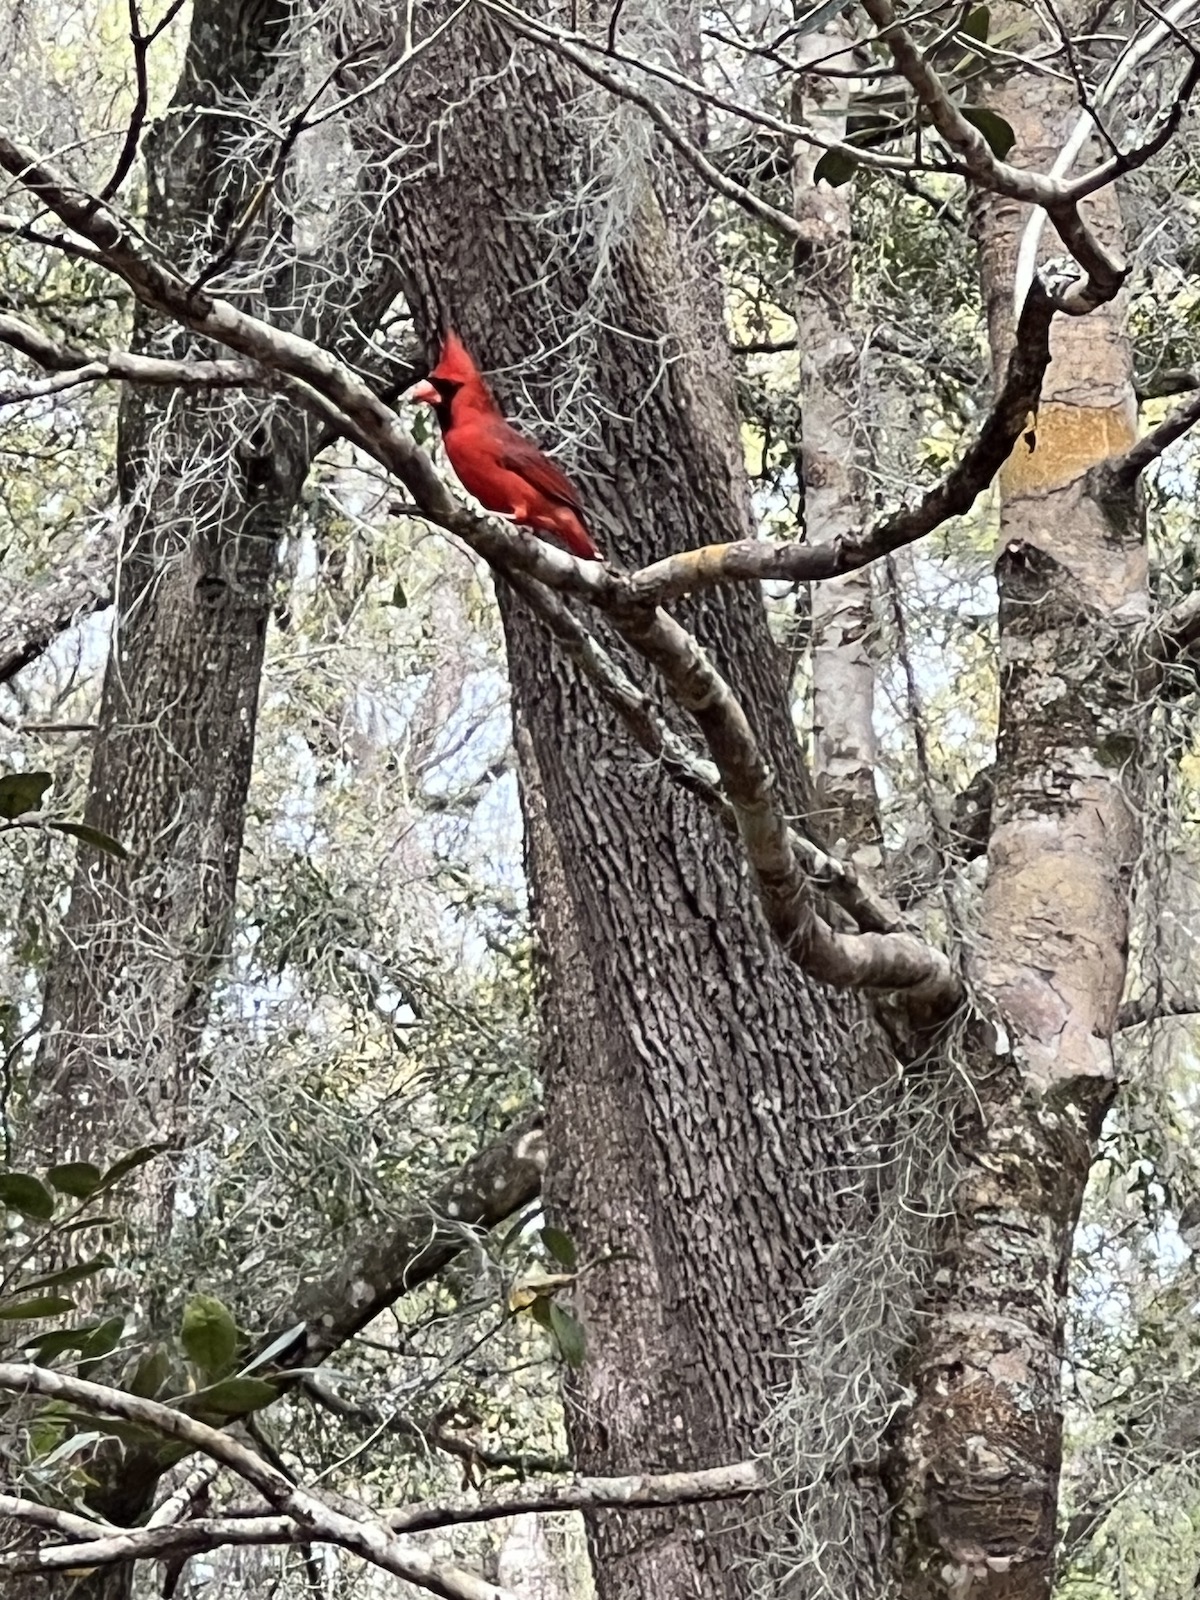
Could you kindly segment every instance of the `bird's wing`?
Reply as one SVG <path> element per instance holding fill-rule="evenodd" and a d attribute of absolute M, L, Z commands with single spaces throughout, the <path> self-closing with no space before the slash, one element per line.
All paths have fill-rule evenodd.
<path fill-rule="evenodd" d="M 499 454 L 500 464 L 506 469 L 516 473 L 546 498 L 564 504 L 582 518 L 583 510 L 578 492 L 562 470 L 535 445 L 510 428 L 506 427 Z"/>

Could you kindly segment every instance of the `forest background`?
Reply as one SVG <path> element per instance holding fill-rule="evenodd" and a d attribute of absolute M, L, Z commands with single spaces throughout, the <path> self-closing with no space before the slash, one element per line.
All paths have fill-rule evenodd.
<path fill-rule="evenodd" d="M 167 6 L 22 0 L 0 18 L 8 94 L 0 137 L 0 876 L 0 1203 L 0 1573 L 21 1597 L 441 1595 L 996 1600 L 1192 1595 L 1200 1584 L 1196 1303 L 1197 698 L 1196 455 L 1200 360 L 1196 0 L 1004 0 L 996 5 L 577 3 L 172 0 Z M 451 324 L 469 341 L 506 408 L 577 481 L 607 565 L 580 563 L 462 501 L 427 414 L 403 402 Z"/>

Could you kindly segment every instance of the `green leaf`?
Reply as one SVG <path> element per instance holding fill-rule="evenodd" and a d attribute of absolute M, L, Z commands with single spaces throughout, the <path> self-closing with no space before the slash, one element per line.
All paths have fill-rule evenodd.
<path fill-rule="evenodd" d="M 162 1435 L 139 1427 L 134 1423 L 100 1417 L 87 1412 L 72 1410 L 65 1413 L 68 1420 L 82 1428 L 120 1439 L 125 1443 L 136 1446 L 156 1445 L 162 1441 Z M 176 1459 L 193 1451 L 193 1446 L 181 1445 Z M 170 1451 L 169 1445 L 158 1458 L 161 1462 Z"/>
<path fill-rule="evenodd" d="M 68 1297 L 57 1295 L 45 1295 L 0 1305 L 0 1320 L 30 1320 L 38 1318 L 60 1315 L 75 1308 L 75 1302 Z"/>
<path fill-rule="evenodd" d="M 1016 142 L 1016 135 L 1010 124 L 996 112 L 984 107 L 963 106 L 960 113 L 982 136 L 992 152 L 1000 160 L 1005 160 Z"/>
<path fill-rule="evenodd" d="M 855 158 L 840 151 L 828 150 L 822 156 L 815 166 L 813 174 L 814 182 L 824 181 L 832 187 L 840 187 L 849 181 L 854 176 L 859 163 Z"/>
<path fill-rule="evenodd" d="M 10 773 L 0 776 L 0 819 L 11 819 L 40 809 L 42 798 L 52 782 L 52 774 L 42 771 Z"/>
<path fill-rule="evenodd" d="M 98 1325 L 93 1322 L 73 1328 L 54 1330 L 38 1335 L 26 1341 L 25 1349 L 33 1352 L 35 1361 L 39 1364 L 48 1364 L 69 1350 L 83 1350 L 88 1338 Z"/>
<path fill-rule="evenodd" d="M 103 852 L 121 859 L 128 859 L 129 852 L 126 847 L 110 835 L 90 825 L 76 822 L 55 819 L 46 825 L 58 832 L 72 836 Z"/>
<path fill-rule="evenodd" d="M 38 1289 L 61 1288 L 80 1281 L 113 1264 L 113 1259 L 108 1255 L 103 1253 L 88 1261 L 16 1285 L 14 1291 L 23 1293 Z"/>
<path fill-rule="evenodd" d="M 43 1456 L 55 1448 L 62 1438 L 64 1429 L 61 1422 L 47 1417 L 38 1417 L 33 1420 L 29 1427 L 28 1435 L 31 1454 L 36 1458 Z"/>
<path fill-rule="evenodd" d="M 565 1363 L 574 1370 L 580 1367 L 585 1359 L 586 1345 L 584 1330 L 581 1324 L 555 1301 L 550 1301 L 550 1328 Z"/>
<path fill-rule="evenodd" d="M 89 1162 L 72 1162 L 55 1166 L 49 1169 L 46 1175 L 48 1183 L 54 1188 L 74 1198 L 85 1199 L 93 1193 L 101 1182 L 101 1169 Z"/>
<path fill-rule="evenodd" d="M 548 1331 L 552 1331 L 552 1300 L 547 1296 L 539 1296 L 527 1307 L 530 1317 Z"/>
<path fill-rule="evenodd" d="M 986 43 L 991 19 L 990 11 L 988 5 L 980 5 L 970 13 L 960 27 L 959 32 L 964 35 L 981 43 Z"/>
<path fill-rule="evenodd" d="M 547 1224 L 541 1230 L 541 1240 L 548 1253 L 568 1271 L 574 1273 L 577 1269 L 577 1252 L 575 1244 L 569 1235 L 560 1229 Z"/>
<path fill-rule="evenodd" d="M 39 1460 L 39 1466 L 44 1469 L 60 1464 L 72 1456 L 88 1449 L 100 1442 L 103 1436 L 99 1429 L 95 1428 L 90 1431 L 75 1433 L 59 1443 Z"/>
<path fill-rule="evenodd" d="M 140 1358 L 126 1384 L 128 1391 L 137 1397 L 153 1399 L 159 1395 L 168 1381 L 171 1371 L 171 1357 L 165 1346 L 159 1345 L 153 1347 Z"/>
<path fill-rule="evenodd" d="M 185 1308 L 180 1337 L 187 1356 L 203 1373 L 219 1377 L 231 1366 L 237 1348 L 238 1336 L 234 1319 L 222 1302 L 214 1297 L 200 1294 L 193 1297 Z"/>
<path fill-rule="evenodd" d="M 291 1351 L 307 1333 L 307 1323 L 299 1322 L 269 1342 L 267 1346 L 241 1367 L 241 1375 L 247 1375 L 259 1367 L 269 1364 L 285 1351 Z M 322 1368 L 328 1373 L 332 1369 Z"/>
<path fill-rule="evenodd" d="M 113 1215 L 105 1214 L 100 1214 L 92 1216 L 79 1218 L 69 1223 L 65 1223 L 54 1230 L 57 1238 L 89 1229 L 112 1225 L 116 1219 Z"/>
<path fill-rule="evenodd" d="M 276 1386 L 263 1380 L 245 1377 L 231 1377 L 187 1396 L 178 1402 L 179 1409 L 192 1412 L 212 1413 L 223 1416 L 237 1416 L 261 1409 L 279 1398 Z"/>
<path fill-rule="evenodd" d="M 129 1173 L 165 1151 L 168 1147 L 166 1142 L 139 1147 L 114 1163 L 104 1172 L 98 1187 L 98 1192 L 109 1189 Z"/>
<path fill-rule="evenodd" d="M 124 1332 L 125 1324 L 125 1315 L 116 1315 L 101 1322 L 92 1332 L 82 1352 L 82 1358 L 92 1363 L 109 1354 L 118 1344 Z"/>
<path fill-rule="evenodd" d="M 41 1221 L 47 1221 L 52 1217 L 55 1207 L 54 1197 L 39 1179 L 29 1174 L 12 1171 L 0 1173 L 0 1203 L 28 1217 Z"/>

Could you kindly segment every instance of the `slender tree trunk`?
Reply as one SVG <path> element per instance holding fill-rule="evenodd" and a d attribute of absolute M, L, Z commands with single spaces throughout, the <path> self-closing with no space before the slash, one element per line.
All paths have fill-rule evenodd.
<path fill-rule="evenodd" d="M 1136 414 L 1119 303 L 1082 320 L 1058 322 L 1039 414 L 1003 473 L 1000 556 L 1001 702 L 994 827 L 973 977 L 997 1024 L 974 1049 L 971 1070 L 980 1113 L 957 1198 L 955 1231 L 937 1264 L 939 1285 L 910 1377 L 918 1398 L 904 1429 L 899 1490 L 905 1593 L 923 1600 L 1032 1600 L 1050 1593 L 1062 1438 L 1060 1385 L 1066 1281 L 1072 1240 L 1099 1126 L 1115 1086 L 1111 1039 L 1125 974 L 1130 876 L 1139 843 L 1133 799 L 1143 721 L 1132 656 L 1134 627 L 1146 613 L 1146 561 L 1133 496 L 1115 502 L 1091 468 L 1133 441 Z M 1018 132 L 1015 160 L 1045 171 L 1074 118 L 1070 88 L 1033 74 L 1015 76 L 993 102 Z M 975 209 L 994 364 L 1001 366 L 1012 341 L 1013 270 L 1025 209 L 989 198 Z M 1111 241 L 1120 238 L 1115 201 L 1105 194 L 1091 212 Z"/>
<path fill-rule="evenodd" d="M 855 464 L 862 339 L 855 334 L 851 186 L 833 187 L 813 180 L 821 150 L 799 141 L 794 153 L 794 213 L 806 232 L 795 248 L 795 312 L 798 335 L 803 426 L 801 461 L 805 533 L 815 545 L 845 536 L 859 524 L 865 502 L 865 479 Z M 877 872 L 883 862 L 876 782 L 877 747 L 874 725 L 875 667 L 867 646 L 873 630 L 872 577 L 867 568 L 811 586 L 813 737 L 814 780 L 823 829 L 865 873 Z M 793 102 L 797 123 L 805 120 L 805 95 L 815 103 L 806 108 L 831 138 L 843 138 L 853 79 L 798 78 Z M 850 17 L 838 17 L 823 29 L 803 34 L 796 44 L 800 60 L 821 58 L 851 42 Z"/>
<path fill-rule="evenodd" d="M 130 855 L 121 861 L 82 845 L 60 944 L 48 976 L 41 1043 L 33 1074 L 25 1141 L 43 1159 L 107 1159 L 151 1138 L 180 1149 L 186 1140 L 190 1098 L 215 978 L 226 955 L 252 763 L 260 675 L 272 595 L 277 542 L 294 508 L 312 448 L 310 419 L 275 396 L 136 388 L 125 391 L 119 416 L 118 473 L 124 520 L 113 627 L 85 814 L 86 821 L 123 841 Z M 147 235 L 179 269 L 198 271 L 226 245 L 260 172 L 231 153 L 246 125 L 226 108 L 251 100 L 277 66 L 293 13 L 284 0 L 196 0 L 184 70 L 169 113 L 147 138 Z M 91 1502 L 119 1521 L 134 1520 L 149 1502 L 159 1471 L 151 1452 L 132 1452 L 124 1463 L 106 1451 L 92 1465 Z M 171 1225 L 173 1176 L 169 1164 L 124 1223 L 146 1237 L 146 1261 L 153 1262 Z M 132 1569 L 103 1569 L 89 1577 L 44 1579 L 36 1596 L 121 1600 L 130 1592 Z M 136 347 L 163 357 L 195 353 L 190 334 L 140 313 L 135 326 Z M 266 293 L 300 317 L 305 288 L 293 271 Z M 178 1286 L 153 1278 L 141 1285 L 144 1312 L 152 1321 Z"/>
<path fill-rule="evenodd" d="M 624 734 L 518 601 L 502 590 L 535 911 L 542 944 L 545 1092 L 554 1160 L 550 1204 L 587 1259 L 618 1250 L 619 1259 L 584 1276 L 577 1296 L 590 1353 L 570 1392 L 570 1437 L 582 1471 L 618 1471 L 707 1463 L 740 1455 L 754 1438 L 783 1323 L 805 1297 L 816 1246 L 839 1225 L 849 1202 L 847 1103 L 878 1057 L 859 1002 L 815 990 L 780 956 L 757 910 L 737 851 L 698 807 L 628 747 Z M 511 409 L 527 393 L 562 436 L 582 414 L 586 426 L 571 461 L 607 552 L 622 565 L 748 533 L 748 498 L 715 287 L 644 163 L 626 159 L 610 203 L 623 228 L 588 209 L 583 186 L 601 161 L 626 155 L 583 145 L 590 107 L 559 64 L 512 47 L 475 13 L 419 60 L 389 130 L 388 150 L 410 147 L 438 113 L 438 159 L 391 183 L 399 253 L 411 269 L 410 302 L 432 345 L 439 318 L 453 323 L 473 347 Z M 660 1518 L 595 1517 L 590 1532 L 602 1600 L 742 1594 L 749 1580 L 737 1561 L 754 1542 L 746 1528 L 720 1534 L 716 1520 L 677 1514 Z M 747 705 L 794 807 L 810 804 L 779 664 L 756 593 L 731 589 L 682 610 Z M 587 407 L 563 405 L 570 379 Z"/>

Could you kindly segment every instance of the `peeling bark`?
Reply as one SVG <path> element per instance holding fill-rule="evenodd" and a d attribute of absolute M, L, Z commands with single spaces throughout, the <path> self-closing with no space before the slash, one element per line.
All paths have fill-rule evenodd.
<path fill-rule="evenodd" d="M 970 1060 L 980 1121 L 966 1136 L 966 1166 L 956 1197 L 956 1224 L 936 1265 L 938 1287 L 909 1377 L 918 1398 L 902 1429 L 896 1478 L 905 1594 L 925 1600 L 1030 1600 L 1050 1594 L 1062 1436 L 1060 1380 L 1067 1273 L 1073 1233 L 1100 1124 L 1115 1087 L 1111 1041 L 1125 974 L 1130 876 L 1139 842 L 1132 801 L 1143 716 L 1136 687 L 1135 627 L 1146 614 L 1146 561 L 1133 494 L 1099 495 L 1092 467 L 1132 441 L 1135 417 L 1130 360 L 1118 303 L 1053 328 L 1053 358 L 1035 421 L 1003 471 L 1000 554 L 1001 711 L 992 830 L 979 941 L 970 969 L 991 1021 L 977 1032 Z M 994 197 L 976 203 L 975 217 L 994 362 L 1004 361 L 1011 343 L 1012 274 L 1025 208 Z M 1018 133 L 1014 158 L 1040 169 L 1048 165 L 1072 116 L 1072 94 L 1043 77 L 1016 75 L 992 101 Z M 1121 240 L 1115 200 L 1108 194 L 1089 203 L 1090 225 L 1110 249 Z"/>

